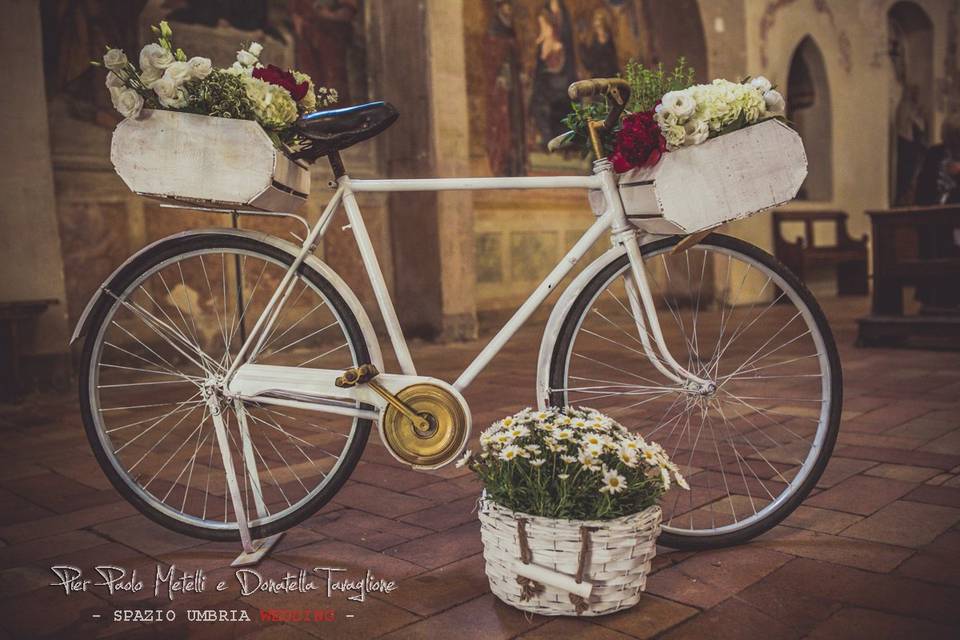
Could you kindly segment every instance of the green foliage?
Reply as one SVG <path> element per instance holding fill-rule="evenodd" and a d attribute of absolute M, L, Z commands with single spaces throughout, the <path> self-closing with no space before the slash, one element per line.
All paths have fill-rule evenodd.
<path fill-rule="evenodd" d="M 672 71 L 666 73 L 662 63 L 653 68 L 647 68 L 640 62 L 632 60 L 627 64 L 624 77 L 630 85 L 632 95 L 623 114 L 649 111 L 669 91 L 685 89 L 695 83 L 695 70 L 687 65 L 685 58 L 680 57 Z M 607 98 L 594 101 L 582 103 L 571 103 L 572 111 L 564 118 L 563 123 L 574 134 L 570 145 L 579 148 L 585 157 L 593 154 L 587 124 L 591 120 L 604 120 L 611 109 Z M 600 141 L 605 155 L 609 155 L 613 149 L 619 125 L 612 131 L 600 133 Z"/>
<path fill-rule="evenodd" d="M 207 77 L 201 80 L 190 81 L 185 85 L 189 98 L 189 106 L 182 110 L 189 112 L 217 117 L 247 120 L 254 120 L 255 116 L 252 104 L 247 94 L 240 76 L 219 70 L 213 70 Z"/>
<path fill-rule="evenodd" d="M 465 462 L 482 481 L 489 499 L 511 510 L 544 517 L 589 520 L 611 519 L 635 513 L 654 505 L 665 490 L 671 477 L 685 485 L 674 464 L 669 461 L 659 445 L 647 443 L 609 418 L 593 410 L 568 407 L 542 411 L 526 410 L 496 423 L 481 435 L 481 452 L 475 455 L 468 452 Z"/>
<path fill-rule="evenodd" d="M 626 67 L 625 77 L 631 88 L 631 97 L 627 107 L 629 112 L 641 112 L 653 109 L 657 101 L 661 99 L 664 94 L 670 91 L 685 89 L 695 83 L 695 70 L 687 66 L 685 58 L 680 57 L 670 73 L 665 72 L 662 63 L 653 68 L 648 68 L 636 60 L 631 60 Z"/>
<path fill-rule="evenodd" d="M 563 120 L 563 124 L 573 133 L 573 137 L 569 142 L 572 146 L 581 149 L 583 156 L 592 155 L 592 146 L 590 140 L 588 126 L 589 121 L 605 119 L 609 111 L 609 106 L 605 98 L 603 100 L 581 104 L 576 102 L 571 104 L 572 110 Z M 612 152 L 615 132 L 600 135 L 601 142 L 605 154 Z"/>

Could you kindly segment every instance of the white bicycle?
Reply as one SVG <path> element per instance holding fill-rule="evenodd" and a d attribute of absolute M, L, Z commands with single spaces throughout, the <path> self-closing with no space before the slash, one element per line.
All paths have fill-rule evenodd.
<path fill-rule="evenodd" d="M 116 488 L 145 515 L 177 532 L 214 540 L 241 540 L 249 552 L 252 540 L 281 532 L 310 516 L 334 496 L 357 465 L 374 424 L 391 456 L 418 469 L 444 466 L 463 451 L 471 431 L 471 412 L 461 394 L 597 241 L 607 236 L 612 246 L 580 272 L 555 303 L 543 336 L 537 368 L 538 405 L 586 405 L 598 409 L 664 446 L 689 479 L 691 491 L 675 490 L 665 496 L 662 543 L 686 549 L 740 543 L 776 525 L 806 497 L 825 468 L 837 435 L 842 403 L 841 367 L 831 331 L 814 297 L 793 274 L 763 250 L 727 235 L 657 235 L 641 220 L 628 220 L 613 169 L 607 160 L 596 161 L 590 176 L 377 180 L 351 180 L 337 151 L 386 129 L 397 117 L 394 108 L 382 102 L 316 113 L 299 122 L 302 133 L 316 142 L 300 159 L 328 157 L 336 177 L 334 196 L 298 246 L 270 235 L 233 228 L 194 230 L 167 237 L 141 250 L 115 271 L 90 302 L 73 337 L 85 336 L 79 388 L 85 428 L 99 463 Z M 453 383 L 417 373 L 354 194 L 363 192 L 573 188 L 597 191 L 604 197 L 604 211 Z M 342 207 L 355 238 L 401 371 L 387 374 L 374 328 L 356 295 L 313 251 Z M 608 91 L 612 82 L 581 86 L 581 94 Z"/>

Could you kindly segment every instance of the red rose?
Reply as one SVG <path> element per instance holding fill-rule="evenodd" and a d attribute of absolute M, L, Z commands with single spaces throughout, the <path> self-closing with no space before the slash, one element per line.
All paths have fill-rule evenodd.
<path fill-rule="evenodd" d="M 615 141 L 614 150 L 609 157 L 616 171 L 621 173 L 636 167 L 653 166 L 659 161 L 662 155 L 666 150 L 666 140 L 662 135 L 652 110 L 628 115 L 623 119 L 621 129 L 618 133 Z"/>
<path fill-rule="evenodd" d="M 265 67 L 255 68 L 252 73 L 253 77 L 268 83 L 282 87 L 288 91 L 295 101 L 300 101 L 306 94 L 310 85 L 306 82 L 297 83 L 295 77 L 291 72 L 283 70 L 271 64 Z"/>

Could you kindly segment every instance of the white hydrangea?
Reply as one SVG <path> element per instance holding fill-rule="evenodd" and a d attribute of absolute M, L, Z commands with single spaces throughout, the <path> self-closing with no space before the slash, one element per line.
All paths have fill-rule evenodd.
<path fill-rule="evenodd" d="M 292 124 L 298 117 L 297 105 L 287 90 L 279 86 L 271 84 L 250 76 L 243 76 L 242 79 L 246 93 L 252 104 L 254 113 L 257 119 L 264 127 L 278 129 Z"/>

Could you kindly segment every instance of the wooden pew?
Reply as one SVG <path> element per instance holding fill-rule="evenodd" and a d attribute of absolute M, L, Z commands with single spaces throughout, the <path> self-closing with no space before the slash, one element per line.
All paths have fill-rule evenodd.
<path fill-rule="evenodd" d="M 858 240 L 850 236 L 846 226 L 848 214 L 840 211 L 802 210 L 774 211 L 774 255 L 803 281 L 809 267 L 828 265 L 836 268 L 838 295 L 868 295 L 867 260 L 867 235 Z M 832 223 L 835 228 L 836 244 L 831 246 L 815 245 L 814 227 L 815 223 Z M 803 222 L 803 235 L 790 242 L 783 234 L 783 225 L 792 222 Z"/>

